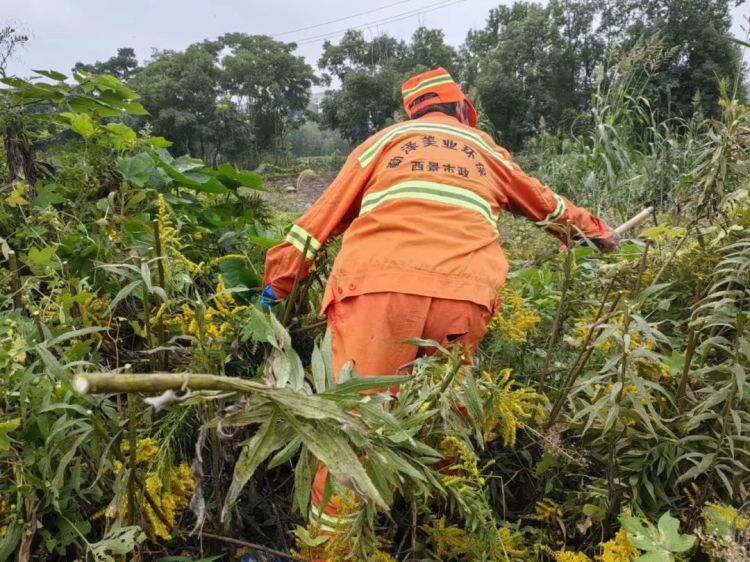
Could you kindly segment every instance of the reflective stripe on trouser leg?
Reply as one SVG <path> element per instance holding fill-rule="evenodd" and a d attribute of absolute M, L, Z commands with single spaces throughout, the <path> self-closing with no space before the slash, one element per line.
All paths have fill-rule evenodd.
<path fill-rule="evenodd" d="M 325 498 L 326 487 L 329 471 L 324 465 L 320 465 L 315 475 L 311 489 L 311 505 L 309 518 L 310 522 L 319 527 L 320 531 L 325 534 L 331 534 L 336 532 L 342 524 L 345 524 L 353 519 L 357 515 L 350 513 L 344 516 L 341 513 L 341 498 L 335 494 L 331 494 L 326 505 L 322 505 Z"/>

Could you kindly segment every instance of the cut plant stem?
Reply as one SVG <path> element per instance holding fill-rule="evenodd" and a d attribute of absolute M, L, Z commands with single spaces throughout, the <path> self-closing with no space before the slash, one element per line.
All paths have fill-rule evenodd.
<path fill-rule="evenodd" d="M 268 391 L 268 388 L 258 383 L 239 378 L 207 374 L 152 373 L 146 374 L 81 373 L 74 378 L 73 387 L 79 394 L 134 393 L 156 394 L 169 390 L 177 391 L 184 387 L 196 391 L 225 391 L 238 392 L 247 394 Z"/>

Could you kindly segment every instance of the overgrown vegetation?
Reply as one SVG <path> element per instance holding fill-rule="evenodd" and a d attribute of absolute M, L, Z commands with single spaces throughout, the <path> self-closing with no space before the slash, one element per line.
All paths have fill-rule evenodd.
<path fill-rule="evenodd" d="M 5 150 L 0 162 L 0 560 L 186 560 L 239 559 L 251 549 L 254 558 L 327 556 L 331 560 L 471 560 L 585 562 L 747 560 L 750 555 L 748 495 L 750 452 L 748 299 L 750 295 L 750 114 L 734 81 L 721 81 L 712 108 L 676 118 L 661 111 L 651 88 L 669 53 L 662 37 L 646 38 L 592 77 L 588 110 L 575 118 L 570 135 L 541 125 L 518 158 L 527 170 L 615 224 L 652 202 L 659 209 L 655 220 L 608 257 L 582 246 L 561 254 L 558 245 L 526 222 L 503 217 L 500 229 L 513 272 L 474 366 L 467 367 L 461 350 L 418 341 L 435 352 L 415 365 L 411 376 L 361 379 L 346 371 L 335 384 L 323 324 L 316 314 L 336 242 L 319 252 L 314 274 L 272 315 L 255 307 L 264 251 L 285 234 L 290 218 L 264 201 L 261 174 L 239 170 L 218 156 L 208 166 L 155 134 L 142 98 L 116 78 L 80 67 L 72 76 L 42 71 L 34 79 L 2 78 L 0 121 Z M 320 460 L 331 469 L 330 488 L 353 489 L 369 500 L 363 512 L 349 495 L 352 518 L 341 529 L 342 539 L 326 539 L 308 519 L 310 482 Z M 200 64 L 201 58 L 172 55 L 163 62 Z M 399 395 L 361 393 L 400 384 Z M 242 64 L 247 37 L 233 36 Z"/>

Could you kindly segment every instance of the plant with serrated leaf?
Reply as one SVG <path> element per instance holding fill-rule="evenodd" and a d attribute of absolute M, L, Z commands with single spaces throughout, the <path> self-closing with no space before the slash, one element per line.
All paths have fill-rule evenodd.
<path fill-rule="evenodd" d="M 679 530 L 679 520 L 671 516 L 669 512 L 665 512 L 660 518 L 656 526 L 650 522 L 638 517 L 622 516 L 618 519 L 627 533 L 629 544 L 645 552 L 634 562 L 674 562 L 676 559 L 675 555 L 685 554 L 695 546 L 696 536 L 689 534 L 681 534 Z"/>

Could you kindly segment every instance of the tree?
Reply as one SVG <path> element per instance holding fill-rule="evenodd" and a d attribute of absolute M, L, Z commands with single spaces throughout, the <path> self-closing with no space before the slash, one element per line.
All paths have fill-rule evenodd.
<path fill-rule="evenodd" d="M 18 32 L 11 26 L 6 25 L 0 29 L 0 77 L 5 77 L 7 65 L 8 61 L 17 49 L 28 41 L 28 36 Z"/>
<path fill-rule="evenodd" d="M 139 68 L 139 64 L 134 49 L 128 47 L 118 48 L 116 55 L 103 62 L 98 61 L 93 64 L 85 64 L 81 62 L 77 62 L 72 70 L 76 71 L 85 71 L 98 74 L 110 74 L 125 82 L 129 81 Z"/>
<path fill-rule="evenodd" d="M 662 117 L 678 116 L 689 117 L 695 110 L 694 99 L 700 99 L 699 109 L 703 114 L 715 116 L 720 113 L 719 101 L 720 95 L 719 81 L 726 78 L 732 85 L 741 77 L 743 70 L 740 48 L 726 38 L 731 24 L 729 0 L 632 0 L 621 25 L 627 31 L 623 47 L 633 46 L 639 39 L 657 38 L 668 55 L 657 62 L 648 58 L 640 62 L 644 78 L 643 93 Z M 742 87 L 738 93 L 744 98 Z"/>
<path fill-rule="evenodd" d="M 226 94 L 239 101 L 241 110 L 252 125 L 252 129 L 257 149 L 278 151 L 283 145 L 284 135 L 301 117 L 309 102 L 311 86 L 316 80 L 313 70 L 301 57 L 293 55 L 297 44 L 279 42 L 267 36 L 258 35 L 252 36 L 240 33 L 232 33 L 220 37 L 218 42 L 230 52 L 221 59 L 222 72 L 221 83 Z"/>
<path fill-rule="evenodd" d="M 484 108 L 497 130 L 501 141 L 512 149 L 520 148 L 525 140 L 536 131 L 542 118 L 551 128 L 564 129 L 569 127 L 578 112 L 583 110 L 593 90 L 596 67 L 604 54 L 604 43 L 594 24 L 599 13 L 597 4 L 590 1 L 554 0 L 546 6 L 518 1 L 512 7 L 501 6 L 491 11 L 484 29 L 470 32 L 462 51 L 466 79 L 476 87 Z"/>
<path fill-rule="evenodd" d="M 422 27 L 416 30 L 409 44 L 383 34 L 367 41 L 361 31 L 348 31 L 337 46 L 327 41 L 324 45 L 324 51 L 318 63 L 319 68 L 324 69 L 329 80 L 331 75 L 341 80 L 341 88 L 337 91 L 329 91 L 323 101 L 321 120 L 324 126 L 337 129 L 351 142 L 360 142 L 393 121 L 396 114 L 400 111 L 402 100 L 400 90 L 402 83 L 412 74 L 442 65 L 457 76 L 460 71 L 456 50 L 444 42 L 443 32 Z"/>
<path fill-rule="evenodd" d="M 169 138 L 174 142 L 173 150 L 178 153 L 187 153 L 208 160 L 214 160 L 212 152 L 217 139 L 220 143 L 224 140 L 215 126 L 217 118 L 217 105 L 221 96 L 221 71 L 218 65 L 218 58 L 222 47 L 220 43 L 207 41 L 189 46 L 184 52 L 166 51 L 155 51 L 150 61 L 132 78 L 132 87 L 142 95 L 143 103 L 151 115 L 150 120 L 155 133 Z M 233 139 L 240 144 L 244 135 L 240 135 Z"/>

